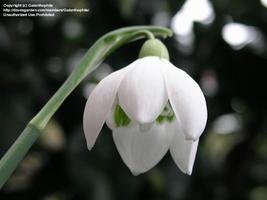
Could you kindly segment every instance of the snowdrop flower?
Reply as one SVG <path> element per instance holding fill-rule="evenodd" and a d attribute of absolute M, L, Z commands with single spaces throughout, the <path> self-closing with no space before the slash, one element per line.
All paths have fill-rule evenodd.
<path fill-rule="evenodd" d="M 197 149 L 199 138 L 205 127 L 207 119 L 207 110 L 204 96 L 198 84 L 186 73 L 168 61 L 169 57 L 166 47 L 157 39 L 151 39 L 144 44 L 140 52 L 140 58 L 122 69 L 112 73 L 101 81 L 92 92 L 87 101 L 84 113 L 84 130 L 89 150 L 94 146 L 97 137 L 102 127 L 105 122 L 112 131 L 113 138 L 116 146 L 122 159 L 134 175 L 146 172 L 157 164 L 169 150 L 173 159 L 182 172 L 191 175 Z"/>

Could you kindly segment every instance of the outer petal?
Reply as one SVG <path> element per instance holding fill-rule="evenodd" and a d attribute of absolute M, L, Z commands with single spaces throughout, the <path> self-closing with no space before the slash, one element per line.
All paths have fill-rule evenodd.
<path fill-rule="evenodd" d="M 191 139 L 196 140 L 200 137 L 205 127 L 207 119 L 207 111 L 206 102 L 203 94 L 198 84 L 186 73 L 182 70 L 175 67 L 168 61 L 164 60 L 165 65 L 162 68 L 164 73 L 167 90 L 169 99 L 174 112 L 176 116 L 182 127 L 182 129 L 185 134 L 187 139 Z"/>
<path fill-rule="evenodd" d="M 111 109 L 115 99 L 119 85 L 126 72 L 128 71 L 128 68 L 124 68 L 111 74 L 105 78 L 101 81 L 99 83 L 96 87 L 92 92 L 87 101 L 84 112 L 83 121 L 83 127 L 85 134 L 86 139 L 88 148 L 90 149 L 92 148 L 101 129 L 106 119 L 108 114 Z"/>
<path fill-rule="evenodd" d="M 170 135 L 167 134 L 165 130 L 165 125 L 160 125 L 153 123 L 149 129 L 145 128 L 146 129 L 140 128 L 138 124 L 132 124 L 127 127 L 121 127 L 113 130 L 113 138 L 117 148 L 124 162 L 135 176 L 139 174 L 147 171 L 153 167 L 159 162 L 169 149 L 170 139 Z"/>
<path fill-rule="evenodd" d="M 175 122 L 170 125 L 167 130 L 169 130 L 169 134 L 173 133 L 173 137 L 172 142 L 170 146 L 170 153 L 176 164 L 180 169 L 183 172 L 187 174 L 191 175 L 195 158 L 197 150 L 198 144 L 198 140 L 195 141 L 191 140 L 186 140 L 182 131 L 177 122 Z"/>
<path fill-rule="evenodd" d="M 145 57 L 134 62 L 132 70 L 128 72 L 122 81 L 118 92 L 119 102 L 121 106 L 127 114 L 131 118 L 141 123 L 149 123 L 154 121 L 162 111 L 167 102 L 167 94 L 164 81 L 160 67 L 162 65 L 162 61 L 158 57 L 154 57 Z"/>

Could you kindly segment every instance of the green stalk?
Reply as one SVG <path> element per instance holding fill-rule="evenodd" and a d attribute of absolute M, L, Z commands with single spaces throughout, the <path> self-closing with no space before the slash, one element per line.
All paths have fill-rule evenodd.
<path fill-rule="evenodd" d="M 63 84 L 33 119 L 28 124 L 21 134 L 0 161 L 0 190 L 33 144 L 35 142 L 50 119 L 68 96 L 86 76 L 92 72 L 107 56 L 121 46 L 129 42 L 144 38 L 152 38 L 155 36 L 163 37 L 164 38 L 172 35 L 172 32 L 168 29 L 162 27 L 152 26 L 135 26 L 131 27 L 123 28 L 108 33 L 97 40 L 91 48 L 87 52 L 79 64 Z"/>

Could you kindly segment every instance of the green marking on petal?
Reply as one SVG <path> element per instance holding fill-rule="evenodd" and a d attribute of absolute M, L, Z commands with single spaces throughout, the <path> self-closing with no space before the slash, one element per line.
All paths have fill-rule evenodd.
<path fill-rule="evenodd" d="M 130 119 L 119 105 L 117 105 L 114 111 L 114 119 L 116 127 L 124 127 L 128 125 L 131 121 Z"/>
<path fill-rule="evenodd" d="M 159 124 L 163 124 L 165 122 L 171 123 L 175 118 L 175 115 L 169 103 L 164 107 L 164 108 L 161 114 L 157 117 L 156 122 Z"/>
<path fill-rule="evenodd" d="M 167 120 L 168 122 L 172 122 L 174 120 L 175 116 L 174 114 L 170 116 L 167 116 Z"/>
<path fill-rule="evenodd" d="M 162 124 L 164 122 L 165 118 L 165 116 L 161 115 L 160 114 L 156 120 L 157 123 Z"/>

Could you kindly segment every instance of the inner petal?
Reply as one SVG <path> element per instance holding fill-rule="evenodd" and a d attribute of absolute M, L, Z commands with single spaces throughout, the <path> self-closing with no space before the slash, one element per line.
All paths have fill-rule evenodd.
<path fill-rule="evenodd" d="M 175 119 L 175 115 L 170 103 L 168 102 L 159 116 L 157 117 L 156 122 L 160 124 L 167 122 L 170 123 L 174 121 Z"/>

